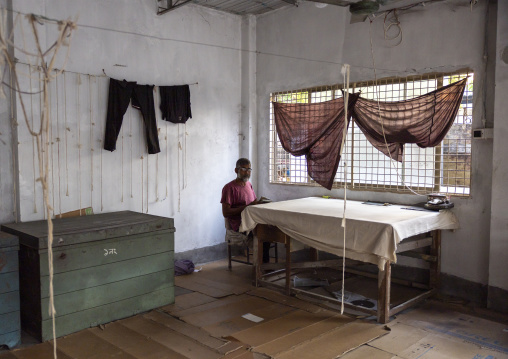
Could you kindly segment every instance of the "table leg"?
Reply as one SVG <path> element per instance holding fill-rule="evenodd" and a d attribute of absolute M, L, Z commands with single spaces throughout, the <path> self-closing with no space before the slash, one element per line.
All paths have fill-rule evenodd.
<path fill-rule="evenodd" d="M 390 299 L 391 277 L 391 262 L 387 261 L 384 267 L 384 270 L 379 270 L 378 275 L 378 300 L 377 307 L 378 305 L 377 314 L 377 319 L 379 323 L 386 323 L 389 321 L 390 313 Z"/>
<path fill-rule="evenodd" d="M 441 264 L 440 266 L 441 248 L 441 230 L 432 231 L 432 237 L 433 239 L 430 251 L 430 254 L 436 258 L 436 260 L 430 263 L 430 288 L 439 288 L 440 284 L 440 270 Z"/>
<path fill-rule="evenodd" d="M 254 233 L 253 244 L 254 251 L 253 256 L 254 265 L 255 277 L 255 286 L 258 287 L 260 286 L 260 281 L 262 278 L 261 266 L 262 264 L 262 253 L 263 255 L 262 246 L 262 242 L 259 238 L 256 233 Z"/>
<path fill-rule="evenodd" d="M 290 239 L 287 235 L 285 240 L 286 258 L 286 263 L 285 268 L 286 282 L 285 280 L 286 288 L 286 294 L 289 295 L 291 294 L 290 284 L 291 268 L 291 241 Z"/>
<path fill-rule="evenodd" d="M 228 260 L 228 269 L 231 270 L 232 270 L 232 253 L 231 246 L 229 240 L 228 240 L 227 244 Z"/>
<path fill-rule="evenodd" d="M 310 247 L 312 248 L 309 248 L 310 261 L 318 261 L 319 258 L 318 251 L 316 248 Z"/>

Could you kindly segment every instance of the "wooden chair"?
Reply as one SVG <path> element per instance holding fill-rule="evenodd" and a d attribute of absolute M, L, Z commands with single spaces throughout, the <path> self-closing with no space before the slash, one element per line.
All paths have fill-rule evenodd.
<path fill-rule="evenodd" d="M 250 260 L 252 253 L 253 237 L 243 233 L 232 230 L 228 220 L 224 217 L 226 231 L 225 238 L 228 248 L 228 269 L 232 270 L 232 262 L 236 262 L 251 265 L 255 264 Z M 234 259 L 232 256 L 232 246 L 240 246 L 246 250 L 246 260 Z M 276 263 L 278 263 L 278 252 L 277 243 L 271 243 L 270 248 L 274 248 L 274 256 L 270 258 L 274 258 Z"/>
<path fill-rule="evenodd" d="M 231 271 L 232 267 L 232 262 L 236 262 L 250 265 L 254 264 L 250 260 L 251 253 L 250 247 L 252 243 L 252 238 L 249 239 L 249 236 L 243 233 L 234 231 L 231 227 L 229 222 L 227 218 L 224 218 L 226 231 L 225 238 L 226 243 L 227 241 L 228 253 L 228 267 Z M 232 246 L 239 246 L 246 249 L 246 261 L 232 258 Z"/>

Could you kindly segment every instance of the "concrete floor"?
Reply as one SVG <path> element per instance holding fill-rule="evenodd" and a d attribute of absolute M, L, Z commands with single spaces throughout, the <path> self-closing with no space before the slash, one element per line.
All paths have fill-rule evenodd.
<path fill-rule="evenodd" d="M 354 348 L 340 357 L 346 359 L 370 358 L 389 359 L 431 359 L 452 358 L 495 359 L 508 358 L 508 316 L 469 305 L 467 302 L 438 297 L 432 299 L 399 314 L 388 323 L 389 333 Z M 172 319 L 177 318 L 186 325 L 213 337 L 223 337 L 242 329 L 242 322 L 226 315 L 221 319 L 216 306 L 191 315 L 178 315 L 202 304 L 204 308 L 212 302 L 227 301 L 241 295 L 245 296 L 256 290 L 252 285 L 252 266 L 234 263 L 232 271 L 227 270 L 227 261 L 223 260 L 197 267 L 203 270 L 190 276 L 176 277 L 176 303 L 142 315 L 138 321 L 151 319 L 159 321 L 163 314 Z M 22 344 L 15 350 L 0 350 L 0 359 L 15 358 L 30 358 L 29 353 L 37 353 L 37 348 L 41 348 L 40 352 L 48 353 L 37 357 L 41 359 L 51 358 L 48 348 L 49 343 L 35 345 L 35 339 L 24 335 Z M 101 331 L 96 328 L 91 328 L 56 341 L 63 347 L 62 356 L 72 358 L 100 358 L 72 350 L 72 337 L 92 333 L 99 336 Z M 112 328 L 126 322 L 125 327 L 134 328 L 132 322 L 137 316 L 111 324 Z M 385 328 L 373 318 L 362 317 L 363 321 L 371 322 L 373 326 Z M 330 357 L 318 352 L 312 354 L 313 359 L 326 358 Z M 245 349 L 242 358 L 254 358 L 252 353 Z M 233 358 L 232 354 L 218 353 L 218 358 Z M 199 303 L 189 303 L 188 298 L 199 296 Z M 147 345 L 146 354 L 141 353 L 139 357 L 152 357 Z M 355 319 L 355 313 L 346 311 L 345 315 Z M 252 308 L 252 313 L 261 313 L 262 309 Z M 266 321 L 271 319 L 266 309 L 264 312 Z M 162 348 L 166 343 L 158 341 L 157 345 Z M 274 317 L 284 315 L 275 313 Z M 161 354 L 161 358 L 170 357 Z M 191 355 L 182 357 L 195 358 Z M 218 318 L 210 319 L 214 315 Z M 137 334 L 144 334 L 143 330 Z"/>

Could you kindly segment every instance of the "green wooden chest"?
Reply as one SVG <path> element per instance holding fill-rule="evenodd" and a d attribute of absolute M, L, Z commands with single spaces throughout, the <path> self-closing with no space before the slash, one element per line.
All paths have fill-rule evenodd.
<path fill-rule="evenodd" d="M 53 262 L 54 274 L 53 286 L 54 290 L 56 333 L 57 337 L 126 317 L 174 302 L 174 219 L 127 211 L 117 212 L 54 220 Z M 2 231 L 17 235 L 19 240 L 21 328 L 40 340 L 45 341 L 53 338 L 51 317 L 48 310 L 49 300 L 48 235 L 46 220 L 2 225 Z"/>
<path fill-rule="evenodd" d="M 19 288 L 18 253 L 18 238 L 11 234 L 0 232 L 0 345 L 5 345 L 11 348 L 20 343 L 20 311 Z"/>

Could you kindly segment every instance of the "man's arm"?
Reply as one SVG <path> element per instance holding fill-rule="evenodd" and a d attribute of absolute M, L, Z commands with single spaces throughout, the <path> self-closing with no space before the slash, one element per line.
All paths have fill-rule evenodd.
<path fill-rule="evenodd" d="M 230 204 L 226 203 L 222 203 L 222 212 L 224 217 L 228 217 L 237 215 L 241 214 L 241 213 L 248 205 L 241 206 L 239 207 L 231 208 Z M 253 205 L 258 204 L 258 202 L 257 197 L 254 201 L 249 204 L 249 205 Z"/>

